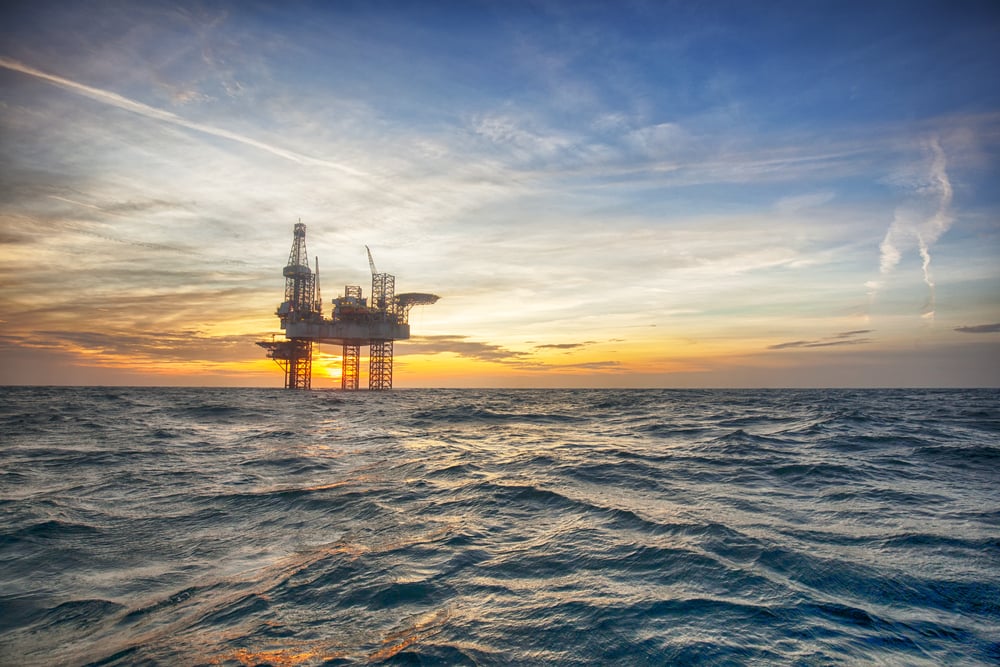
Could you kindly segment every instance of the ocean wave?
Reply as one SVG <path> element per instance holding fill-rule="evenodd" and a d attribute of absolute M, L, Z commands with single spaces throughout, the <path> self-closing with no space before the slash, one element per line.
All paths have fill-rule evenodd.
<path fill-rule="evenodd" d="M 407 390 L 387 394 L 200 389 L 43 389 L 7 389 L 0 413 L 6 444 L 1 450 L 0 655 L 18 655 L 18 664 L 141 664 L 296 665 L 396 663 L 430 664 L 994 664 L 1000 655 L 1000 548 L 995 435 L 1000 394 L 988 391 L 597 391 Z"/>

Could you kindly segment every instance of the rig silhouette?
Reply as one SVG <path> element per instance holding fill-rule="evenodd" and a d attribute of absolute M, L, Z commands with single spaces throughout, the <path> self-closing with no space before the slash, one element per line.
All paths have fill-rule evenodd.
<path fill-rule="evenodd" d="M 285 280 L 285 299 L 275 311 L 287 340 L 279 341 L 261 341 L 256 344 L 267 350 L 267 357 L 272 359 L 284 370 L 286 389 L 311 389 L 313 343 L 331 343 L 342 345 L 341 390 L 359 390 L 360 348 L 369 346 L 369 390 L 388 390 L 392 388 L 393 362 L 393 342 L 410 338 L 409 313 L 413 306 L 434 304 L 439 298 L 436 294 L 410 293 L 395 294 L 395 275 L 377 272 L 370 250 L 366 247 L 372 275 L 371 302 L 364 299 L 361 286 L 351 285 L 345 286 L 343 295 L 332 300 L 333 310 L 331 317 L 324 317 L 320 290 L 318 257 L 315 261 L 315 272 L 310 268 L 306 248 L 306 226 L 300 222 L 294 225 L 294 238 L 287 265 L 282 269 Z"/>

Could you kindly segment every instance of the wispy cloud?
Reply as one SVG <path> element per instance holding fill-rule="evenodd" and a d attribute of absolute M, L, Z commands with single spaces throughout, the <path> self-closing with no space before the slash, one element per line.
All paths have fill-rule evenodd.
<path fill-rule="evenodd" d="M 963 333 L 977 334 L 996 333 L 1000 332 L 1000 323 L 992 323 L 994 324 L 989 324 L 969 326 L 961 326 L 954 329 L 955 331 Z"/>
<path fill-rule="evenodd" d="M 833 199 L 834 193 L 829 191 L 819 192 L 783 197 L 775 203 L 775 209 L 782 213 L 794 213 L 806 209 L 818 207 L 828 203 Z"/>
<path fill-rule="evenodd" d="M 906 248 L 915 241 L 922 261 L 923 279 L 929 290 L 923 312 L 924 317 L 933 319 L 936 305 L 935 286 L 930 269 L 931 259 L 931 248 L 955 221 L 950 211 L 953 194 L 953 188 L 947 172 L 947 160 L 938 138 L 934 137 L 925 143 L 927 159 L 919 173 L 903 175 L 899 180 L 910 193 L 910 200 L 896 208 L 893 221 L 880 244 L 880 276 L 878 280 L 868 282 L 869 294 L 873 298 L 888 276 L 899 263 Z"/>
<path fill-rule="evenodd" d="M 469 340 L 467 336 L 455 335 L 434 335 L 432 336 L 414 336 L 398 347 L 398 354 L 432 354 L 451 353 L 464 357 L 485 361 L 501 363 L 522 360 L 527 357 L 527 353 L 508 349 L 500 345 Z"/>
<path fill-rule="evenodd" d="M 548 370 L 591 370 L 596 371 L 617 370 L 623 367 L 620 361 L 613 360 L 604 360 L 606 361 L 585 362 L 570 364 L 553 365 L 548 367 Z"/>
<path fill-rule="evenodd" d="M 305 155 L 221 128 L 188 120 L 171 112 L 156 108 L 128 98 L 116 93 L 87 85 L 56 75 L 45 72 L 7 57 L 0 55 L 0 67 L 27 75 L 59 86 L 100 102 L 149 118 L 240 143 L 272 154 L 300 164 L 332 169 L 355 176 L 364 176 L 363 172 L 346 165 L 327 160 Z"/>
<path fill-rule="evenodd" d="M 624 366 L 618 360 L 602 360 L 560 364 L 548 362 L 534 357 L 531 353 L 512 350 L 499 345 L 470 340 L 466 336 L 446 335 L 434 335 L 432 336 L 415 336 L 399 345 L 396 351 L 397 355 L 450 353 L 470 359 L 504 365 L 513 370 L 534 373 L 542 372 L 615 371 L 623 370 Z M 558 349 L 569 350 L 592 344 L 592 340 L 584 343 L 535 345 L 535 349 Z"/>
<path fill-rule="evenodd" d="M 818 340 L 800 340 L 781 343 L 768 346 L 767 349 L 774 350 L 778 350 L 800 348 L 823 348 L 841 346 L 862 344 L 871 342 L 870 338 L 864 338 L 858 337 L 871 332 L 874 330 L 866 329 L 843 332 Z"/>
<path fill-rule="evenodd" d="M 100 205 L 84 202 L 58 195 L 46 195 L 50 199 L 90 209 L 100 213 L 118 216 L 126 216 L 155 210 L 179 208 L 183 206 L 179 203 L 158 199 L 139 201 L 132 200 L 120 202 L 115 202 L 105 205 Z"/>
<path fill-rule="evenodd" d="M 531 128 L 527 124 L 525 120 L 502 114 L 489 114 L 476 119 L 473 126 L 474 133 L 486 139 L 496 146 L 511 151 L 520 161 L 533 161 L 541 159 L 550 159 L 574 145 L 574 141 L 562 133 Z"/>
<path fill-rule="evenodd" d="M 189 365 L 198 361 L 219 362 L 239 361 L 246 359 L 246 349 L 261 337 L 251 334 L 210 335 L 198 330 L 156 330 L 137 332 L 118 329 L 108 329 L 101 331 L 44 330 L 18 335 L 7 335 L 0 337 L 0 347 L 72 352 L 87 362 L 132 367 L 149 365 L 164 368 L 180 365 Z"/>
<path fill-rule="evenodd" d="M 583 341 L 585 342 L 571 343 L 564 343 L 546 344 L 536 345 L 534 349 L 546 349 L 569 350 L 577 349 L 591 345 L 595 343 L 595 341 Z"/>

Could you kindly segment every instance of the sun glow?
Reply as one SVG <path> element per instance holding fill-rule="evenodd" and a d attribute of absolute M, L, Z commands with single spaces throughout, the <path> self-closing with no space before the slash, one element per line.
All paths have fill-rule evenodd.
<path fill-rule="evenodd" d="M 320 350 L 314 350 L 313 359 L 313 370 L 320 370 L 328 377 L 335 380 L 340 380 L 342 376 L 342 356 L 338 354 L 336 355 L 327 353 Z"/>

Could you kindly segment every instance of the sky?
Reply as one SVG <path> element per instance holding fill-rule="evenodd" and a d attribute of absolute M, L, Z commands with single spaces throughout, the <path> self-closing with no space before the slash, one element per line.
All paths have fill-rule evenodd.
<path fill-rule="evenodd" d="M 395 346 L 395 387 L 1000 387 L 1000 4 L 993 2 L 464 1 L 460 2 L 35 2 L 3 2 L 0 21 L 0 384 L 282 386 L 282 373 L 253 342 L 282 336 L 276 315 L 295 222 L 306 223 L 309 258 L 318 256 L 325 302 L 355 283 L 369 290 L 368 244 L 379 270 L 396 275 L 396 292 L 432 292 L 441 300 L 411 312 L 412 338 Z M 323 345 L 314 364 L 313 387 L 339 387 L 339 347 Z"/>

